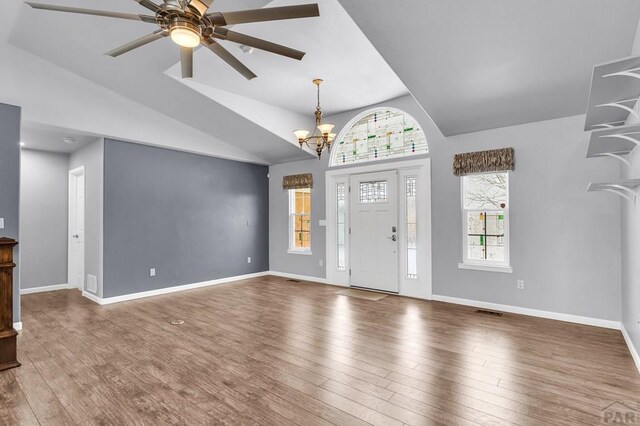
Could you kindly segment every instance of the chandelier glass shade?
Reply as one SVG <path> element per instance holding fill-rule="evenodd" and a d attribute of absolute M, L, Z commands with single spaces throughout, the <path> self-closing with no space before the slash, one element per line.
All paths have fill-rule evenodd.
<path fill-rule="evenodd" d="M 311 149 L 311 143 L 315 141 L 315 148 L 319 160 L 325 149 L 330 152 L 331 144 L 337 135 L 331 132 L 335 126 L 332 124 L 326 123 L 322 123 L 322 112 L 320 104 L 320 86 L 323 80 L 319 79 L 314 79 L 313 82 L 317 87 L 317 105 L 315 115 L 316 126 L 313 133 L 307 130 L 295 130 L 294 133 L 302 149 L 305 144 Z"/>

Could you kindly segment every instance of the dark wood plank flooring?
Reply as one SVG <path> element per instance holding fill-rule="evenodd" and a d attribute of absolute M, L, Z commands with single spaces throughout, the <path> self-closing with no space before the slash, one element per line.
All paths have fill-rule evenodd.
<path fill-rule="evenodd" d="M 20 368 L 0 373 L 0 425 L 55 424 L 127 424 L 366 425 L 456 425 L 479 424 L 558 425 L 601 424 L 601 408 L 616 400 L 640 402 L 640 378 L 619 331 L 509 314 L 497 317 L 475 313 L 475 308 L 390 296 L 376 302 L 336 295 L 337 287 L 267 277 L 107 306 L 94 305 L 73 289 L 22 296 L 23 330 L 19 339 Z M 186 321 L 180 327 L 169 324 L 174 318 Z"/>

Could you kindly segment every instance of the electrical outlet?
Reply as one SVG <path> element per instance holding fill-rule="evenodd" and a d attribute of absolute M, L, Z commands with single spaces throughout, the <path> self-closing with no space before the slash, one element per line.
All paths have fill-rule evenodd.
<path fill-rule="evenodd" d="M 156 276 L 156 269 L 154 268 L 150 268 L 149 272 L 149 276 L 152 277 Z"/>
<path fill-rule="evenodd" d="M 517 280 L 517 289 L 522 290 L 524 290 L 524 286 L 525 286 L 524 280 Z"/>
<path fill-rule="evenodd" d="M 247 263 L 251 264 L 250 263 L 252 262 L 252 258 L 251 257 L 247 257 Z"/>
<path fill-rule="evenodd" d="M 319 267 L 323 267 L 324 266 L 324 262 L 323 259 L 320 259 L 319 262 Z"/>

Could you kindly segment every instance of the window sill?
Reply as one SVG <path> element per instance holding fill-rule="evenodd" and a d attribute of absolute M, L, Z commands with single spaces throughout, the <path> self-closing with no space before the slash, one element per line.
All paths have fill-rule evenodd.
<path fill-rule="evenodd" d="M 288 250 L 287 253 L 289 254 L 306 255 L 312 255 L 312 252 L 310 251 L 291 250 Z"/>
<path fill-rule="evenodd" d="M 484 265 L 480 265 L 463 263 L 459 263 L 458 266 L 459 269 L 475 270 L 491 272 L 509 273 L 513 273 L 513 269 L 509 266 L 502 266 Z"/>

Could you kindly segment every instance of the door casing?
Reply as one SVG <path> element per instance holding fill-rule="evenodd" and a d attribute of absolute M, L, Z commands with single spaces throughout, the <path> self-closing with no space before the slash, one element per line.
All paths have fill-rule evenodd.
<path fill-rule="evenodd" d="M 348 187 L 351 175 L 391 170 L 397 170 L 398 178 L 398 196 L 399 256 L 399 295 L 431 300 L 432 294 L 431 198 L 431 162 L 429 157 L 424 157 L 417 159 L 411 159 L 330 169 L 325 173 L 326 219 L 326 251 L 327 283 L 344 286 L 350 286 L 349 268 L 350 264 L 349 248 L 351 243 L 349 238 L 348 229 L 351 225 L 351 219 L 348 213 L 346 219 L 346 243 L 347 247 L 346 266 L 344 270 L 338 270 L 337 247 L 337 184 L 343 184 Z M 418 217 L 418 279 L 409 279 L 406 275 L 406 265 L 407 259 L 406 248 L 406 208 L 403 195 L 405 179 L 412 176 L 417 177 Z M 349 196 L 347 196 L 347 213 L 350 209 Z"/>
<path fill-rule="evenodd" d="M 82 291 L 84 290 L 85 264 L 85 250 L 86 242 L 85 238 L 86 226 L 86 180 L 85 167 L 82 166 L 69 171 L 69 195 L 68 218 L 68 283 L 70 287 L 77 288 Z M 82 195 L 82 201 L 78 200 L 78 182 L 82 178 L 85 190 Z M 83 213 L 81 219 L 76 217 L 78 209 L 82 209 Z M 77 224 L 78 220 L 82 221 L 79 232 Z M 78 238 L 73 237 L 75 234 L 79 234 Z M 84 205 L 78 205 L 81 201 Z"/>

